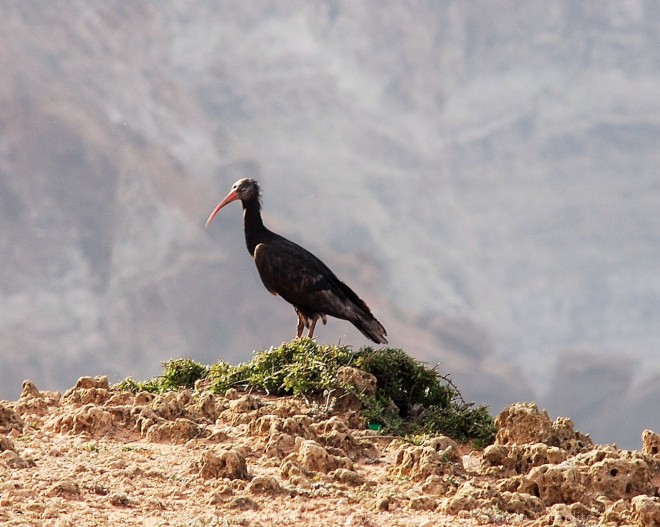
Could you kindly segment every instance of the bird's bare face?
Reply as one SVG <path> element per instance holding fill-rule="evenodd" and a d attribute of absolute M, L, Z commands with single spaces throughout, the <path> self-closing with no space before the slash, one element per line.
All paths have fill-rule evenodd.
<path fill-rule="evenodd" d="M 232 192 L 235 192 L 237 195 L 237 199 L 244 201 L 254 199 L 258 199 L 259 195 L 259 188 L 257 183 L 255 179 L 249 178 L 242 178 L 234 183 L 232 187 Z"/>
<path fill-rule="evenodd" d="M 235 182 L 226 197 L 220 202 L 209 216 L 206 223 L 207 228 L 219 211 L 227 204 L 237 200 L 240 200 L 244 202 L 256 199 L 259 200 L 259 187 L 256 180 L 249 178 L 242 178 Z"/>

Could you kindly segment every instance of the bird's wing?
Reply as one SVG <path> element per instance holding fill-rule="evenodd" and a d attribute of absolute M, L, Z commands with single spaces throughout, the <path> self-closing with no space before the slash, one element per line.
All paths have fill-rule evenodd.
<path fill-rule="evenodd" d="M 341 318 L 351 319 L 353 312 L 369 311 L 368 307 L 351 289 L 338 279 L 324 263 L 308 251 L 288 240 L 282 238 L 258 244 L 253 255 L 262 281 L 268 290 L 281 296 L 296 307 Z"/>

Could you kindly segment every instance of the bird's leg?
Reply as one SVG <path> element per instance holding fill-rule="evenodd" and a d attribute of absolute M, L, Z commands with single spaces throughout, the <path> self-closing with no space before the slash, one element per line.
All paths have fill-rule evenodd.
<path fill-rule="evenodd" d="M 302 337 L 303 332 L 305 325 L 303 316 L 298 309 L 296 309 L 296 313 L 298 321 L 296 332 L 296 338 L 298 338 Z"/>
<path fill-rule="evenodd" d="M 312 319 L 309 329 L 308 333 L 308 337 L 311 338 L 313 337 L 313 333 L 318 319 L 319 318 L 318 315 L 315 315 Z"/>

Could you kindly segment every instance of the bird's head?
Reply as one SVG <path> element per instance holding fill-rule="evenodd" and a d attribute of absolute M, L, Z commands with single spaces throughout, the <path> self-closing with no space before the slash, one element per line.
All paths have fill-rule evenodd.
<path fill-rule="evenodd" d="M 260 200 L 260 189 L 257 181 L 251 178 L 242 178 L 235 182 L 232 186 L 230 191 L 221 202 L 220 202 L 209 216 L 206 222 L 206 227 L 208 227 L 216 215 L 224 206 L 233 201 L 240 200 L 244 203 L 254 200 Z"/>

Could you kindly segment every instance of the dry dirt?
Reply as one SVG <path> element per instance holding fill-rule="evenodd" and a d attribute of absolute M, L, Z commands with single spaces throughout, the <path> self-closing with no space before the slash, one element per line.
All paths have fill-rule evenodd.
<path fill-rule="evenodd" d="M 533 404 L 515 404 L 497 417 L 497 442 L 483 451 L 473 451 L 442 436 L 416 445 L 363 428 L 352 401 L 333 406 L 289 398 L 272 398 L 230 390 L 223 396 L 188 390 L 161 395 L 123 392 L 110 387 L 106 377 L 87 377 L 65 393 L 41 392 L 27 380 L 18 401 L 0 402 L 0 525 L 87 526 L 97 525 L 192 526 L 246 525 L 383 526 L 501 525 L 528 526 L 632 525 L 646 527 L 660 525 L 660 436 L 646 430 L 642 452 L 619 450 L 611 446 L 594 446 L 589 437 L 573 430 L 570 419 L 552 420 Z"/>

